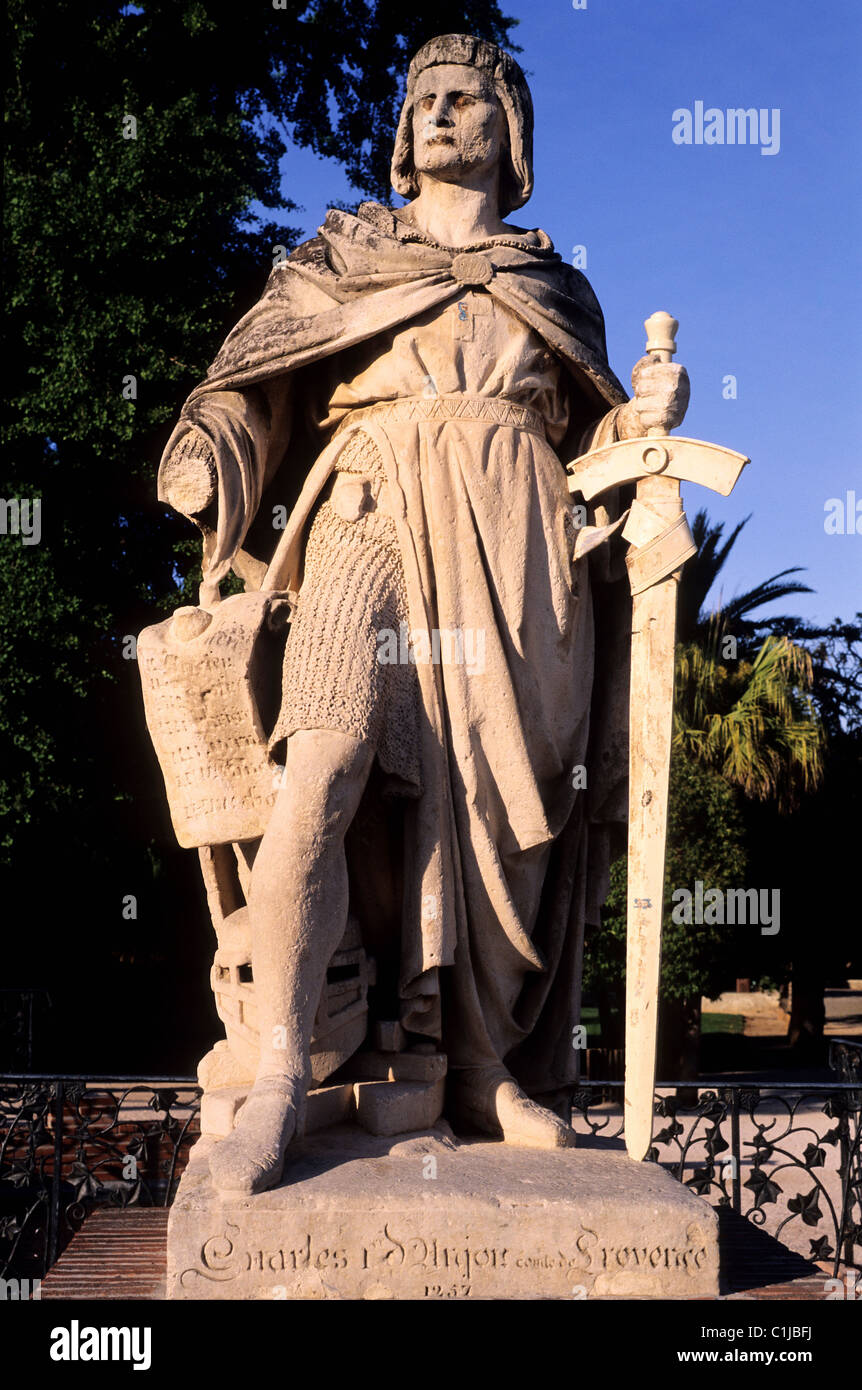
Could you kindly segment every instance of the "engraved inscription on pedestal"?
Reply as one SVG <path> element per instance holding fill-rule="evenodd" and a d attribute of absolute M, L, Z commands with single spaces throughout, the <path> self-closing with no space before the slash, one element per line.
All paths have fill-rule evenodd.
<path fill-rule="evenodd" d="M 635 1165 L 620 1152 L 566 1150 L 538 1153 L 491 1142 L 453 1144 L 442 1130 L 393 1141 L 341 1129 L 324 1132 L 305 1142 L 284 1187 L 246 1200 L 214 1196 L 207 1168 L 207 1140 L 195 1150 L 170 1217 L 168 1291 L 173 1299 L 247 1299 L 393 1298 L 433 1300 L 628 1297 L 712 1297 L 718 1292 L 717 1220 L 713 1211 L 656 1165 Z"/>
<path fill-rule="evenodd" d="M 576 1225 L 554 1243 L 483 1243 L 470 1233 L 437 1235 L 426 1225 L 419 1227 L 394 1219 L 383 1222 L 364 1239 L 358 1239 L 339 1225 L 316 1226 L 288 1245 L 249 1246 L 242 1240 L 240 1227 L 228 1221 L 222 1231 L 201 1243 L 198 1261 L 179 1272 L 180 1296 L 213 1297 L 212 1284 L 254 1285 L 256 1298 L 311 1297 L 317 1288 L 322 1295 L 443 1299 L 491 1298 L 541 1293 L 554 1297 L 571 1297 L 598 1285 L 610 1292 L 638 1291 L 639 1283 L 648 1284 L 652 1275 L 692 1277 L 708 1270 L 710 1256 L 705 1233 L 696 1223 L 689 1227 L 685 1242 L 617 1246 L 602 1243 L 596 1230 Z M 351 1292 L 341 1288 L 340 1272 L 344 1272 Z M 245 1297 L 238 1286 L 229 1296 Z"/>

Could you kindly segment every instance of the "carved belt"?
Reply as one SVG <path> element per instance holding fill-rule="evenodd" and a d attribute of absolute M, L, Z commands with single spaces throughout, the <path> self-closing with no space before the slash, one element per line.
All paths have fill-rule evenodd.
<path fill-rule="evenodd" d="M 335 435 L 364 418 L 372 418 L 378 423 L 432 420 L 453 420 L 486 421 L 528 430 L 545 438 L 545 424 L 540 412 L 501 397 L 459 394 L 406 397 L 354 409 L 339 422 Z"/>
<path fill-rule="evenodd" d="M 333 440 L 348 429 L 361 429 L 361 420 L 366 419 L 380 425 L 395 421 L 452 420 L 489 421 L 531 431 L 545 437 L 544 421 L 539 412 L 502 398 L 460 394 L 400 398 L 391 402 L 382 402 L 352 410 L 340 422 L 333 435 Z M 344 520 L 356 521 L 370 512 L 393 516 L 398 515 L 381 468 L 356 469 L 353 465 L 342 472 L 337 457 L 334 464 L 335 478 L 329 500 L 337 514 Z"/>

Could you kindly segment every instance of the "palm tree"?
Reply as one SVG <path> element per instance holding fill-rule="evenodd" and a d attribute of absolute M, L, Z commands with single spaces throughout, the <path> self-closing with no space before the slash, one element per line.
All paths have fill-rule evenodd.
<path fill-rule="evenodd" d="M 712 615 L 704 612 L 705 602 L 737 539 L 750 517 L 746 517 L 733 530 L 723 544 L 724 523 L 710 524 L 706 511 L 702 509 L 695 515 L 691 530 L 698 551 L 684 567 L 679 587 L 677 615 L 677 637 L 680 642 L 700 641 L 707 637 Z M 792 594 L 813 592 L 809 586 L 796 581 L 787 581 L 787 576 L 801 571 L 803 567 L 795 566 L 782 571 L 728 602 L 721 609 L 723 620 L 722 632 L 731 632 L 740 639 L 750 641 L 767 623 L 771 626 L 780 624 L 791 630 L 800 623 L 796 618 L 779 617 L 752 622 L 748 615 L 765 604 Z"/>
<path fill-rule="evenodd" d="M 706 642 L 681 644 L 677 650 L 673 748 L 716 772 L 750 799 L 775 802 L 780 813 L 793 809 L 802 794 L 815 790 L 822 777 L 824 734 L 809 694 L 812 682 L 812 662 L 809 653 L 785 636 L 767 636 L 753 658 L 729 662 L 720 660 L 719 651 L 724 614 L 720 609 L 709 626 Z"/>
<path fill-rule="evenodd" d="M 705 510 L 698 511 L 691 530 L 699 550 L 683 571 L 679 586 L 674 749 L 715 771 L 749 798 L 775 802 L 782 813 L 794 808 L 801 794 L 814 790 L 822 778 L 824 734 L 810 695 L 813 677 L 811 655 L 789 635 L 805 628 L 798 619 L 787 617 L 753 620 L 750 615 L 760 606 L 793 593 L 811 592 L 810 586 L 786 579 L 802 567 L 790 567 L 708 613 L 704 611 L 707 597 L 748 517 L 737 525 L 722 545 L 723 523 L 710 524 Z M 766 624 L 780 627 L 781 635 L 771 633 L 757 644 Z M 735 639 L 730 649 L 725 639 Z"/>
<path fill-rule="evenodd" d="M 706 600 L 748 518 L 740 522 L 722 544 L 724 523 L 711 524 L 703 509 L 695 516 L 691 531 L 699 551 L 684 568 L 678 596 L 677 664 L 673 748 L 716 772 L 748 798 L 776 802 L 781 813 L 794 808 L 801 794 L 815 790 L 823 773 L 823 731 L 811 698 L 812 662 L 808 652 L 792 640 L 792 634 L 806 627 L 797 618 L 751 619 L 756 609 L 790 594 L 811 594 L 812 588 L 786 576 L 799 573 L 800 566 L 793 566 L 707 613 Z M 761 637 L 767 622 L 781 631 Z"/>

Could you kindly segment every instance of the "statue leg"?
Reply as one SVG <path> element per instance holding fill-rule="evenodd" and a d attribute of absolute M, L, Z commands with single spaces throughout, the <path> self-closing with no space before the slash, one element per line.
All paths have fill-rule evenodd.
<path fill-rule="evenodd" d="M 312 1029 L 328 964 L 346 929 L 348 906 L 348 881 L 344 837 L 359 805 L 374 758 L 374 747 L 338 731 L 297 731 L 288 741 L 285 778 L 253 866 L 249 898 L 253 964 L 261 1041 L 261 1055 L 256 1081 L 230 1136 L 221 1141 L 211 1154 L 210 1169 L 218 1189 L 247 1195 L 271 1187 L 280 1181 L 287 1144 L 302 1131 L 304 1104 L 310 1078 L 309 1049 Z"/>

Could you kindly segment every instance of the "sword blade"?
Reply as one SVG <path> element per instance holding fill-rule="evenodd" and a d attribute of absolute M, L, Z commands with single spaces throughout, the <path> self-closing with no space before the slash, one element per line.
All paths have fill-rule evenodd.
<path fill-rule="evenodd" d="M 630 709 L 630 764 L 625 1064 L 625 1136 L 628 1155 L 636 1161 L 644 1160 L 650 1147 L 652 1133 L 667 813 L 673 706 L 677 581 L 672 575 L 633 598 Z"/>

